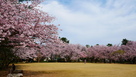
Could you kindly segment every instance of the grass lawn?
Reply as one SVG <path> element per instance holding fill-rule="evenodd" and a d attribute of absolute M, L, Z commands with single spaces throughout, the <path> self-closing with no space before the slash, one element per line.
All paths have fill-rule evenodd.
<path fill-rule="evenodd" d="M 109 64 L 93 63 L 85 63 L 87 64 L 81 63 L 26 63 L 22 64 L 14 64 L 19 67 L 17 68 L 20 69 L 24 70 L 24 77 L 136 77 L 136 65 L 128 64 Z M 5 71 L 0 71 L 1 72 L 0 74 Z M 0 76 L 1 77 L 2 77 L 2 75 Z M 4 75 L 3 77 L 5 77 Z"/>

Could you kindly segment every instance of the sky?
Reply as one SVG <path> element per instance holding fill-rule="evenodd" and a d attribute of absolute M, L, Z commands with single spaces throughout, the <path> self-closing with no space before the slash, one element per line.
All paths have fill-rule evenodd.
<path fill-rule="evenodd" d="M 52 16 L 56 17 L 55 21 L 53 22 L 52 23 L 56 25 L 60 24 L 59 30 L 60 29 L 62 29 L 62 31 L 59 31 L 59 36 L 62 37 L 66 37 L 69 41 L 70 39 L 70 43 L 74 44 L 89 45 L 94 45 L 98 44 L 101 45 L 106 45 L 109 43 L 116 45 L 121 44 L 122 39 L 126 39 L 125 38 L 129 40 L 136 41 L 136 0 L 47 0 L 38 5 L 40 6 L 39 9 L 43 10 L 43 11 L 48 13 Z"/>

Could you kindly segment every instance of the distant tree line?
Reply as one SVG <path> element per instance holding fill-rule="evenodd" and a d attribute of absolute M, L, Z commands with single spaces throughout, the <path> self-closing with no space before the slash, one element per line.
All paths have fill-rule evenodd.
<path fill-rule="evenodd" d="M 89 62 L 93 62 L 98 63 L 96 62 L 107 63 L 130 63 L 135 64 L 136 62 L 136 42 L 134 41 L 130 41 L 126 39 L 123 39 L 121 45 L 115 45 L 109 44 L 106 46 L 102 45 L 88 46 L 84 46 L 77 44 L 68 44 L 66 43 L 61 46 L 62 45 L 58 46 L 57 44 L 57 49 L 54 47 L 52 47 L 53 51 L 49 54 L 51 54 L 50 57 L 50 58 L 53 62 L 53 60 L 56 61 L 56 58 L 59 62 L 61 58 L 61 61 L 68 62 L 78 62 L 87 60 L 85 61 Z"/>
<path fill-rule="evenodd" d="M 58 44 L 54 44 L 50 45 L 44 47 L 42 53 L 43 51 L 46 52 L 41 55 L 37 56 L 38 57 L 36 58 L 41 57 L 41 60 L 39 61 L 43 61 L 45 60 L 43 59 L 47 59 L 45 61 L 49 62 L 82 62 L 87 61 L 85 62 L 100 63 L 128 63 L 135 64 L 136 62 L 136 43 L 135 41 L 131 41 L 126 39 L 123 39 L 121 45 L 115 45 L 107 44 L 107 46 L 101 45 L 90 46 L 86 45 L 88 46 L 83 46 L 79 44 L 71 44 L 64 42 L 64 40 L 59 42 Z"/>

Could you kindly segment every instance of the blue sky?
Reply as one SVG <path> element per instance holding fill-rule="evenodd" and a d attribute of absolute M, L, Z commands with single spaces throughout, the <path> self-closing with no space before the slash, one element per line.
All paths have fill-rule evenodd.
<path fill-rule="evenodd" d="M 49 13 L 51 15 L 56 17 L 56 20 L 52 23 L 55 24 L 60 24 L 60 29 L 62 29 L 62 31 L 59 31 L 59 36 L 68 38 L 70 41 L 70 43 L 76 44 L 87 45 L 85 44 L 94 45 L 98 44 L 103 45 L 107 45 L 108 43 L 115 44 L 121 44 L 122 39 L 127 38 L 125 39 L 136 41 L 136 0 L 46 0 L 46 1 L 40 4 L 40 6 L 43 8 L 38 8 L 44 11 Z"/>

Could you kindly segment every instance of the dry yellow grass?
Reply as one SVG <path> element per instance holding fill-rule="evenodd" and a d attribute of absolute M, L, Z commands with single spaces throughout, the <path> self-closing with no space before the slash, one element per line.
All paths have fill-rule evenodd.
<path fill-rule="evenodd" d="M 83 64 L 85 63 L 28 63 L 24 64 L 15 64 L 20 67 L 17 69 L 21 69 L 24 70 L 24 77 L 136 77 L 136 65 L 126 64 L 103 64 L 89 63 Z"/>

